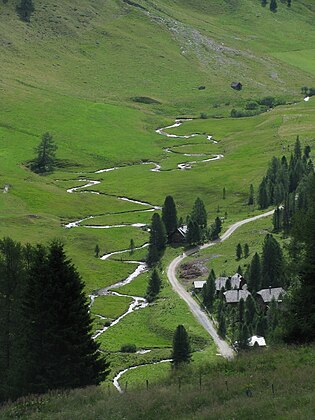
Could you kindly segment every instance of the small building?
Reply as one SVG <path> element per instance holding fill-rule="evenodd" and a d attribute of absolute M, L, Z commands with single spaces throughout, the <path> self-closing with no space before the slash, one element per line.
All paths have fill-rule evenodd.
<path fill-rule="evenodd" d="M 206 285 L 206 281 L 194 281 L 193 283 L 195 291 L 196 290 L 202 290 L 204 285 L 205 283 Z"/>
<path fill-rule="evenodd" d="M 245 284 L 246 283 L 244 278 L 238 273 L 237 273 L 230 277 L 219 277 L 215 280 L 216 288 L 216 292 L 220 292 L 222 288 L 226 290 L 227 290 L 227 282 L 229 281 L 230 283 L 228 288 L 231 289 L 242 289 Z"/>
<path fill-rule="evenodd" d="M 236 289 L 232 290 L 229 290 L 223 293 L 224 297 L 227 304 L 235 304 L 235 305 L 239 303 L 242 298 L 245 301 L 251 294 L 248 290 Z"/>
<path fill-rule="evenodd" d="M 175 232 L 172 233 L 169 238 L 171 243 L 184 243 L 186 242 L 187 226 L 188 225 L 183 225 L 179 227 L 178 227 Z"/>
<path fill-rule="evenodd" d="M 282 302 L 282 298 L 286 292 L 285 291 L 282 287 L 274 288 L 270 287 L 267 289 L 261 289 L 261 290 L 257 292 L 257 300 L 259 304 L 260 304 L 262 308 L 266 309 L 267 305 L 274 299 L 277 303 L 281 303 Z"/>
<path fill-rule="evenodd" d="M 265 338 L 261 336 L 254 335 L 254 336 L 248 338 L 248 346 L 251 347 L 266 347 L 266 345 Z"/>
<path fill-rule="evenodd" d="M 242 88 L 242 84 L 239 82 L 232 82 L 231 85 L 231 89 L 232 87 L 235 91 L 236 90 L 240 91 Z"/>

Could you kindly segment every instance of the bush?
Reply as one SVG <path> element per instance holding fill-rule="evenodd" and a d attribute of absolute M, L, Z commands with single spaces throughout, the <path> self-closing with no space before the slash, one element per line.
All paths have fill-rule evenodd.
<path fill-rule="evenodd" d="M 141 97 L 131 97 L 132 101 L 140 103 L 149 104 L 160 104 L 162 103 L 152 98 L 143 96 L 139 96 Z"/>
<path fill-rule="evenodd" d="M 206 113 L 202 112 L 200 115 L 200 118 L 203 119 L 208 119 L 208 115 Z"/>
<path fill-rule="evenodd" d="M 258 105 L 259 104 L 255 101 L 250 101 L 246 103 L 245 108 L 247 110 L 253 110 L 257 109 Z"/>
<path fill-rule="evenodd" d="M 135 344 L 125 344 L 121 346 L 120 352 L 127 353 L 136 353 L 137 349 Z"/>

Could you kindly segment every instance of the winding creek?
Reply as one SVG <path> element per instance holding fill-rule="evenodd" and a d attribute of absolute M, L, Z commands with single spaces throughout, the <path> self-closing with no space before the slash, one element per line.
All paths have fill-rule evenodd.
<path fill-rule="evenodd" d="M 141 274 L 148 270 L 145 262 L 135 261 L 121 261 L 125 264 L 134 264 L 138 267 L 125 279 L 114 284 L 101 289 L 90 295 L 90 303 L 89 308 L 91 309 L 96 299 L 100 296 L 112 295 L 120 297 L 128 297 L 132 299 L 127 311 L 122 314 L 108 325 L 96 331 L 92 338 L 96 339 L 127 316 L 135 311 L 142 309 L 148 306 L 146 299 L 142 297 L 119 293 L 114 290 L 130 283 Z M 141 223 L 110 225 L 80 225 L 85 221 L 93 219 L 101 215 L 91 215 L 66 224 L 64 228 L 75 228 L 80 227 L 98 229 L 110 229 L 127 227 L 144 228 L 147 224 Z M 206 157 L 203 160 L 187 162 L 178 164 L 176 170 L 184 170 L 191 169 L 193 165 L 203 162 L 209 162 L 221 159 L 225 156 L 221 154 L 216 154 L 190 153 L 173 152 L 170 148 L 165 148 L 164 152 L 180 154 L 186 157 Z M 101 181 L 80 178 L 76 180 L 85 184 L 67 189 L 67 193 L 87 193 L 100 195 L 105 193 L 86 189 L 98 185 Z M 156 133 L 169 138 L 186 139 L 201 136 L 197 133 L 183 136 L 166 133 L 165 130 L 178 127 L 186 121 L 190 121 L 192 119 L 177 119 L 174 124 L 166 127 L 157 129 Z M 136 369 L 142 366 L 171 362 L 171 358 L 155 362 L 133 366 L 123 370 L 117 374 L 113 380 L 113 384 L 120 393 L 123 393 L 119 381 L 124 374 L 130 370 Z M 160 206 L 126 197 L 110 195 L 118 199 L 146 207 L 148 209 L 142 210 L 137 210 L 134 212 L 152 212 L 156 210 L 161 210 Z M 110 259 L 108 258 L 130 252 L 130 248 L 125 250 L 115 251 L 104 255 L 99 258 L 103 261 Z M 152 172 L 158 172 L 162 171 L 160 164 L 155 162 L 142 162 L 134 165 L 150 165 L 154 167 L 149 169 Z M 126 168 L 126 166 L 117 166 L 112 168 L 100 169 L 93 173 L 98 174 L 105 173 Z M 146 243 L 133 249 L 136 250 L 146 248 L 150 244 Z M 206 139 L 216 144 L 211 135 L 205 135 Z M 94 315 L 103 321 L 107 320 L 104 316 L 96 314 Z M 145 354 L 151 350 L 144 350 L 138 354 Z"/>

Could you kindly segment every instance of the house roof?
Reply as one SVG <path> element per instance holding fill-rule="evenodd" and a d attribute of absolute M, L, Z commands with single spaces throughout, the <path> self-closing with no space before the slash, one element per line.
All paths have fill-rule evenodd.
<path fill-rule="evenodd" d="M 261 336 L 253 335 L 255 336 L 249 337 L 248 342 L 248 346 L 252 347 L 256 345 L 260 346 L 258 347 L 262 347 L 266 346 L 265 338 Z"/>
<path fill-rule="evenodd" d="M 238 82 L 232 82 L 231 85 L 232 88 L 241 87 L 242 87 L 242 83 Z"/>
<path fill-rule="evenodd" d="M 186 236 L 188 228 L 187 225 L 183 225 L 183 226 L 178 227 L 178 229 L 177 229 L 179 233 L 180 233 L 184 236 Z"/>
<path fill-rule="evenodd" d="M 231 289 L 238 288 L 240 288 L 241 282 L 243 278 L 238 272 L 231 277 L 218 277 L 215 281 L 216 286 L 216 290 L 219 291 L 223 288 L 226 288 L 226 283 L 228 279 L 230 279 L 231 285 Z"/>
<path fill-rule="evenodd" d="M 224 293 L 225 298 L 227 303 L 238 303 L 242 298 L 244 301 L 252 294 L 246 290 L 241 290 L 243 289 L 239 290 L 229 290 L 225 292 Z"/>
<path fill-rule="evenodd" d="M 281 297 L 286 293 L 284 289 L 280 287 L 278 288 L 274 288 L 262 289 L 256 293 L 259 295 L 260 295 L 265 303 L 269 303 L 274 298 L 277 302 L 281 302 L 282 300 L 282 298 Z"/>
<path fill-rule="evenodd" d="M 207 281 L 194 281 L 193 284 L 194 284 L 194 288 L 197 289 L 202 289 L 204 285 L 206 282 Z"/>

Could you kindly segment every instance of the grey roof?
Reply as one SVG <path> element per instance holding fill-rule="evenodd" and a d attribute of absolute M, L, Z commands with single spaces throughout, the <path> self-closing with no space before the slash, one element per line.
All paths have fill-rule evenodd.
<path fill-rule="evenodd" d="M 241 290 L 243 289 L 239 290 L 229 290 L 225 292 L 224 293 L 225 298 L 227 303 L 238 303 L 242 298 L 244 301 L 252 294 L 246 290 Z"/>
<path fill-rule="evenodd" d="M 231 282 L 231 289 L 238 288 L 240 288 L 241 281 L 243 278 L 238 272 L 231 277 L 218 277 L 215 281 L 216 286 L 216 290 L 219 291 L 223 288 L 226 288 L 226 283 L 229 278 Z"/>
<path fill-rule="evenodd" d="M 256 293 L 259 295 L 260 295 L 265 303 L 269 303 L 274 298 L 277 302 L 281 302 L 282 301 L 281 296 L 282 296 L 286 293 L 284 289 L 281 287 L 277 287 L 279 288 L 274 288 L 262 289 Z"/>
<path fill-rule="evenodd" d="M 177 229 L 180 234 L 185 237 L 187 233 L 188 228 L 187 225 L 183 225 L 183 226 L 178 227 L 178 229 Z"/>

